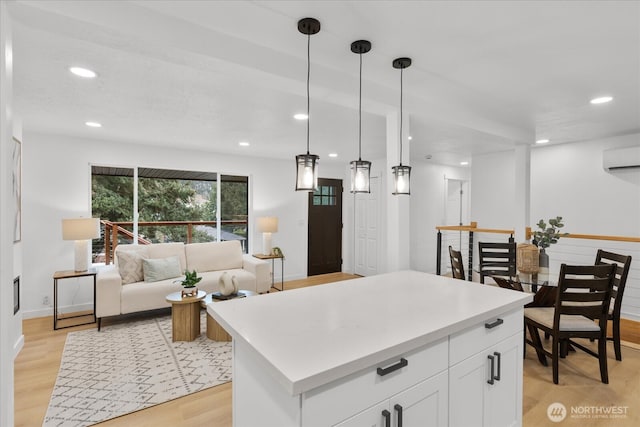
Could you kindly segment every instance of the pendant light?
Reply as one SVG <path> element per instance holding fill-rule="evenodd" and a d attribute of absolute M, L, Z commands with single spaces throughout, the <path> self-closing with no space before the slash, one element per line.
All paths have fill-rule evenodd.
<path fill-rule="evenodd" d="M 307 98 L 307 150 L 306 154 L 301 154 L 296 156 L 296 191 L 315 191 L 317 188 L 318 174 L 318 165 L 319 155 L 310 154 L 309 149 L 310 98 L 309 93 L 310 69 L 310 36 L 320 31 L 320 22 L 313 18 L 303 18 L 298 23 L 298 30 L 303 34 L 307 35 L 307 80 L 306 84 Z"/>
<path fill-rule="evenodd" d="M 404 57 L 395 59 L 392 64 L 395 69 L 400 69 L 400 137 L 399 141 L 400 149 L 400 165 L 392 167 L 394 178 L 394 188 L 393 195 L 410 195 L 410 177 L 411 167 L 402 165 L 402 152 L 403 138 L 402 134 L 403 124 L 403 70 L 411 65 L 411 59 Z"/>
<path fill-rule="evenodd" d="M 360 68 L 359 69 L 359 115 L 358 144 L 358 160 L 355 160 L 350 163 L 351 173 L 351 193 L 370 193 L 370 176 L 371 162 L 361 160 L 361 144 L 362 122 L 362 111 L 361 107 L 362 101 L 362 55 L 371 50 L 371 43 L 366 40 L 358 40 L 351 43 L 351 51 L 359 55 Z"/>

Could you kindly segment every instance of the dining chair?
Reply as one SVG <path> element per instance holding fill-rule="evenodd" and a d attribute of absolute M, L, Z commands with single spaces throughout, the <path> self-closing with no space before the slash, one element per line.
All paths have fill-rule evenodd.
<path fill-rule="evenodd" d="M 572 338 L 582 338 L 598 340 L 598 351 L 596 352 L 571 340 L 573 346 L 599 359 L 601 379 L 602 383 L 608 383 L 608 375 L 606 350 L 607 320 L 616 266 L 607 264 L 583 266 L 574 266 L 561 264 L 554 307 L 529 307 L 524 310 L 525 324 L 531 336 L 531 341 L 526 341 L 535 348 L 538 358 L 543 365 L 547 366 L 546 356 L 552 357 L 553 382 L 558 385 L 558 367 L 560 354 L 566 352 L 566 347 Z M 539 331 L 547 332 L 552 338 L 551 351 L 544 350 Z M 597 323 L 592 319 L 598 319 Z"/>
<path fill-rule="evenodd" d="M 489 242 L 479 242 L 479 266 L 480 282 L 484 283 L 485 277 L 490 276 L 508 277 L 513 278 L 516 274 L 516 242 L 501 243 Z"/>
<path fill-rule="evenodd" d="M 622 360 L 620 340 L 620 315 L 623 295 L 632 259 L 632 257 L 619 254 L 599 249 L 596 256 L 595 264 L 616 264 L 615 276 L 613 280 L 613 287 L 611 297 L 611 302 L 608 313 L 608 318 L 612 323 L 612 336 L 607 336 L 607 339 L 613 341 L 616 360 L 620 361 Z"/>
<path fill-rule="evenodd" d="M 521 292 L 525 292 L 520 282 L 516 281 L 517 280 L 507 279 L 502 277 L 496 276 L 491 276 L 491 277 L 496 283 L 499 287 L 503 288 L 517 291 Z"/>
<path fill-rule="evenodd" d="M 453 249 L 452 246 L 449 246 L 449 251 L 451 264 L 452 272 L 453 277 L 457 279 L 466 280 L 461 252 Z"/>

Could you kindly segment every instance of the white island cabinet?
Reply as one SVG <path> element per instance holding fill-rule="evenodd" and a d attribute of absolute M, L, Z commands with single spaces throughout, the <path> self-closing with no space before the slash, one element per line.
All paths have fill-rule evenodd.
<path fill-rule="evenodd" d="M 526 294 L 414 271 L 403 271 L 210 305 L 206 309 L 233 336 L 233 423 L 235 427 L 381 426 L 390 427 L 469 425 L 479 426 L 520 425 L 522 417 L 522 307 L 533 298 Z"/>

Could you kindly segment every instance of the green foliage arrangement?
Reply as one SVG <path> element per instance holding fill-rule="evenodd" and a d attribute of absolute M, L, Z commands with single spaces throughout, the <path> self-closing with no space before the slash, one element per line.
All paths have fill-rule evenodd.
<path fill-rule="evenodd" d="M 548 226 L 542 218 L 537 224 L 538 230 L 533 232 L 533 244 L 543 249 L 547 248 L 552 244 L 557 243 L 559 238 L 568 235 L 568 233 L 560 233 L 559 229 L 563 227 L 562 217 L 558 216 L 555 218 L 550 218 Z"/>
<path fill-rule="evenodd" d="M 202 277 L 198 277 L 195 269 L 191 272 L 190 273 L 187 269 L 185 272 L 185 279 L 181 281 L 182 286 L 185 288 L 191 288 L 195 287 L 197 283 L 199 283 L 202 279 Z"/>

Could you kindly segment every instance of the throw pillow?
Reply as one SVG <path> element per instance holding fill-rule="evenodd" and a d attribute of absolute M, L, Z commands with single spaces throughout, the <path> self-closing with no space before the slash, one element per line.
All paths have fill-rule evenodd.
<path fill-rule="evenodd" d="M 172 257 L 156 259 L 143 259 L 143 266 L 144 282 L 154 282 L 177 277 L 182 275 L 179 259 L 176 255 Z"/>
<path fill-rule="evenodd" d="M 124 285 L 125 284 L 139 282 L 143 280 L 143 257 L 139 254 L 135 252 L 119 251 L 117 253 L 118 269 Z"/>

